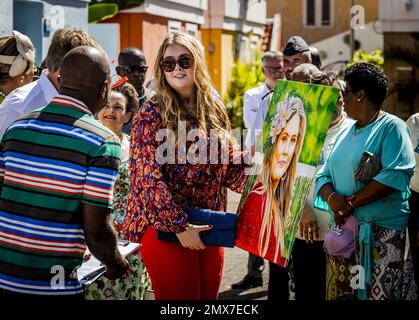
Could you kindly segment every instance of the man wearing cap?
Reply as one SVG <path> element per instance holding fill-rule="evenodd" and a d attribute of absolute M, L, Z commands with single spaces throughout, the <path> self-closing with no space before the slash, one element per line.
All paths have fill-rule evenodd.
<path fill-rule="evenodd" d="M 285 46 L 283 51 L 284 57 L 284 70 L 286 78 L 289 80 L 291 79 L 291 75 L 294 69 L 298 66 L 304 63 L 312 63 L 312 59 L 311 55 L 310 48 L 303 38 L 299 36 L 292 36 L 288 41 Z"/>

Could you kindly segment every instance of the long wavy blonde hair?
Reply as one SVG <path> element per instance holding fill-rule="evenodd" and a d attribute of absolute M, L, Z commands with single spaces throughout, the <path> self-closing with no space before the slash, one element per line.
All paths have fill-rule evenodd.
<path fill-rule="evenodd" d="M 275 237 L 279 242 L 275 249 L 275 261 L 277 260 L 280 248 L 284 248 L 285 239 L 284 236 L 284 230 L 285 218 L 289 208 L 290 201 L 292 190 L 296 176 L 298 159 L 301 152 L 305 134 L 306 124 L 306 118 L 302 101 L 298 97 L 297 99 L 301 102 L 294 105 L 288 114 L 286 121 L 287 122 L 296 114 L 300 116 L 299 131 L 298 136 L 293 156 L 285 174 L 284 172 L 285 177 L 280 179 L 276 190 L 274 190 L 271 171 L 272 157 L 272 153 L 266 152 L 264 157 L 262 170 L 256 179 L 255 185 L 259 183 L 262 185 L 251 191 L 257 194 L 266 196 L 262 209 L 262 222 L 259 235 L 258 247 L 258 251 L 261 256 L 265 256 L 268 250 L 270 236 L 273 231 Z M 274 142 L 272 152 L 275 149 L 279 139 Z"/>
<path fill-rule="evenodd" d="M 160 46 L 155 63 L 154 70 L 154 79 L 152 91 L 153 95 L 151 99 L 159 104 L 163 126 L 176 132 L 179 128 L 180 122 L 191 116 L 187 109 L 182 105 L 180 97 L 177 93 L 168 83 L 160 66 L 161 61 L 169 44 L 178 44 L 184 46 L 191 53 L 194 63 L 193 70 L 193 74 L 196 91 L 196 110 L 195 121 L 198 128 L 208 132 L 209 130 L 214 129 L 218 134 L 220 141 L 227 142 L 235 146 L 237 142 L 231 134 L 231 124 L 224 106 L 222 102 L 214 96 L 214 87 L 205 62 L 203 45 L 197 40 L 188 34 L 177 32 L 171 32 L 165 37 Z M 188 133 L 191 128 L 191 123 L 186 121 L 186 129 Z M 178 143 L 176 134 L 176 146 Z"/>

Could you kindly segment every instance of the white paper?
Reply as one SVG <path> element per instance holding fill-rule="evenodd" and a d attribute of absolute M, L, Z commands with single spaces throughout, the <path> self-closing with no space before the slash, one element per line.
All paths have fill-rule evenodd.
<path fill-rule="evenodd" d="M 91 255 L 89 259 L 82 264 L 77 270 L 78 280 L 83 285 L 89 285 L 91 284 L 105 273 L 106 269 L 104 265 L 97 259 L 92 255 Z M 136 243 L 131 243 L 124 241 L 118 241 L 118 248 L 122 256 L 126 257 L 139 248 L 140 244 Z M 88 249 L 85 254 L 91 254 Z"/>

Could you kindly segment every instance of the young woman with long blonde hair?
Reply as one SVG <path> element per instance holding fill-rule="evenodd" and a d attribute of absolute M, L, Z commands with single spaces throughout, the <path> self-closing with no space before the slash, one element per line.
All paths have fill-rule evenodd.
<path fill-rule="evenodd" d="M 225 198 L 220 195 L 226 186 L 237 192 L 242 192 L 246 178 L 244 171 L 244 163 L 233 165 L 231 161 L 214 163 L 214 159 L 207 159 L 201 155 L 199 164 L 191 163 L 189 153 L 192 141 L 185 141 L 177 134 L 185 128 L 187 133 L 192 129 L 200 129 L 200 134 L 208 138 L 210 131 L 215 134 L 223 146 L 228 146 L 228 160 L 232 160 L 235 150 L 229 119 L 221 101 L 214 97 L 214 89 L 205 63 L 202 45 L 191 36 L 176 32 L 167 35 L 160 46 L 155 64 L 154 72 L 153 95 L 140 109 L 134 121 L 131 136 L 131 189 L 128 202 L 128 210 L 124 225 L 125 235 L 129 240 L 142 242 L 141 253 L 150 276 L 156 299 L 216 299 L 221 281 L 223 265 L 223 249 L 218 247 L 205 247 L 200 238 L 200 232 L 210 230 L 212 226 L 201 226 L 190 224 L 184 208 L 198 208 L 222 211 L 226 209 Z M 173 140 L 168 138 L 164 143 L 175 149 L 175 163 L 163 163 L 164 152 L 158 150 L 161 144 L 156 138 L 161 132 L 161 128 L 174 133 Z M 175 233 L 179 240 L 180 244 L 157 240 L 157 230 Z M 182 145 L 189 150 L 187 157 L 182 156 Z"/>

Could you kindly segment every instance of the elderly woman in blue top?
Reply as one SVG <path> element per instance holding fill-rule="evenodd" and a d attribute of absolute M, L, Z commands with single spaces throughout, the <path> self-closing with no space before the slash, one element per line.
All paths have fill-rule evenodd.
<path fill-rule="evenodd" d="M 388 88 L 388 80 L 385 74 L 372 64 L 358 63 L 346 69 L 344 77 L 347 86 L 343 93 L 345 112 L 357 122 L 339 133 L 331 153 L 323 168 L 317 175 L 315 193 L 315 207 L 331 209 L 334 214 L 336 226 L 342 226 L 347 216 L 354 215 L 359 225 L 359 235 L 357 253 L 350 261 L 337 260 L 333 257 L 329 257 L 328 269 L 334 266 L 335 273 L 345 270 L 344 274 L 328 275 L 328 280 L 335 279 L 333 289 L 328 285 L 328 297 L 334 299 L 355 298 L 355 288 L 358 299 L 385 300 L 409 299 L 404 284 L 408 275 L 405 271 L 404 256 L 406 236 L 405 232 L 409 216 L 408 200 L 410 195 L 409 184 L 415 165 L 415 161 L 410 139 L 408 128 L 402 120 L 381 110 Z M 365 150 L 380 158 L 381 169 L 366 185 L 353 177 Z M 350 268 L 354 265 L 362 265 L 366 279 L 359 278 L 359 282 L 352 278 Z"/>

